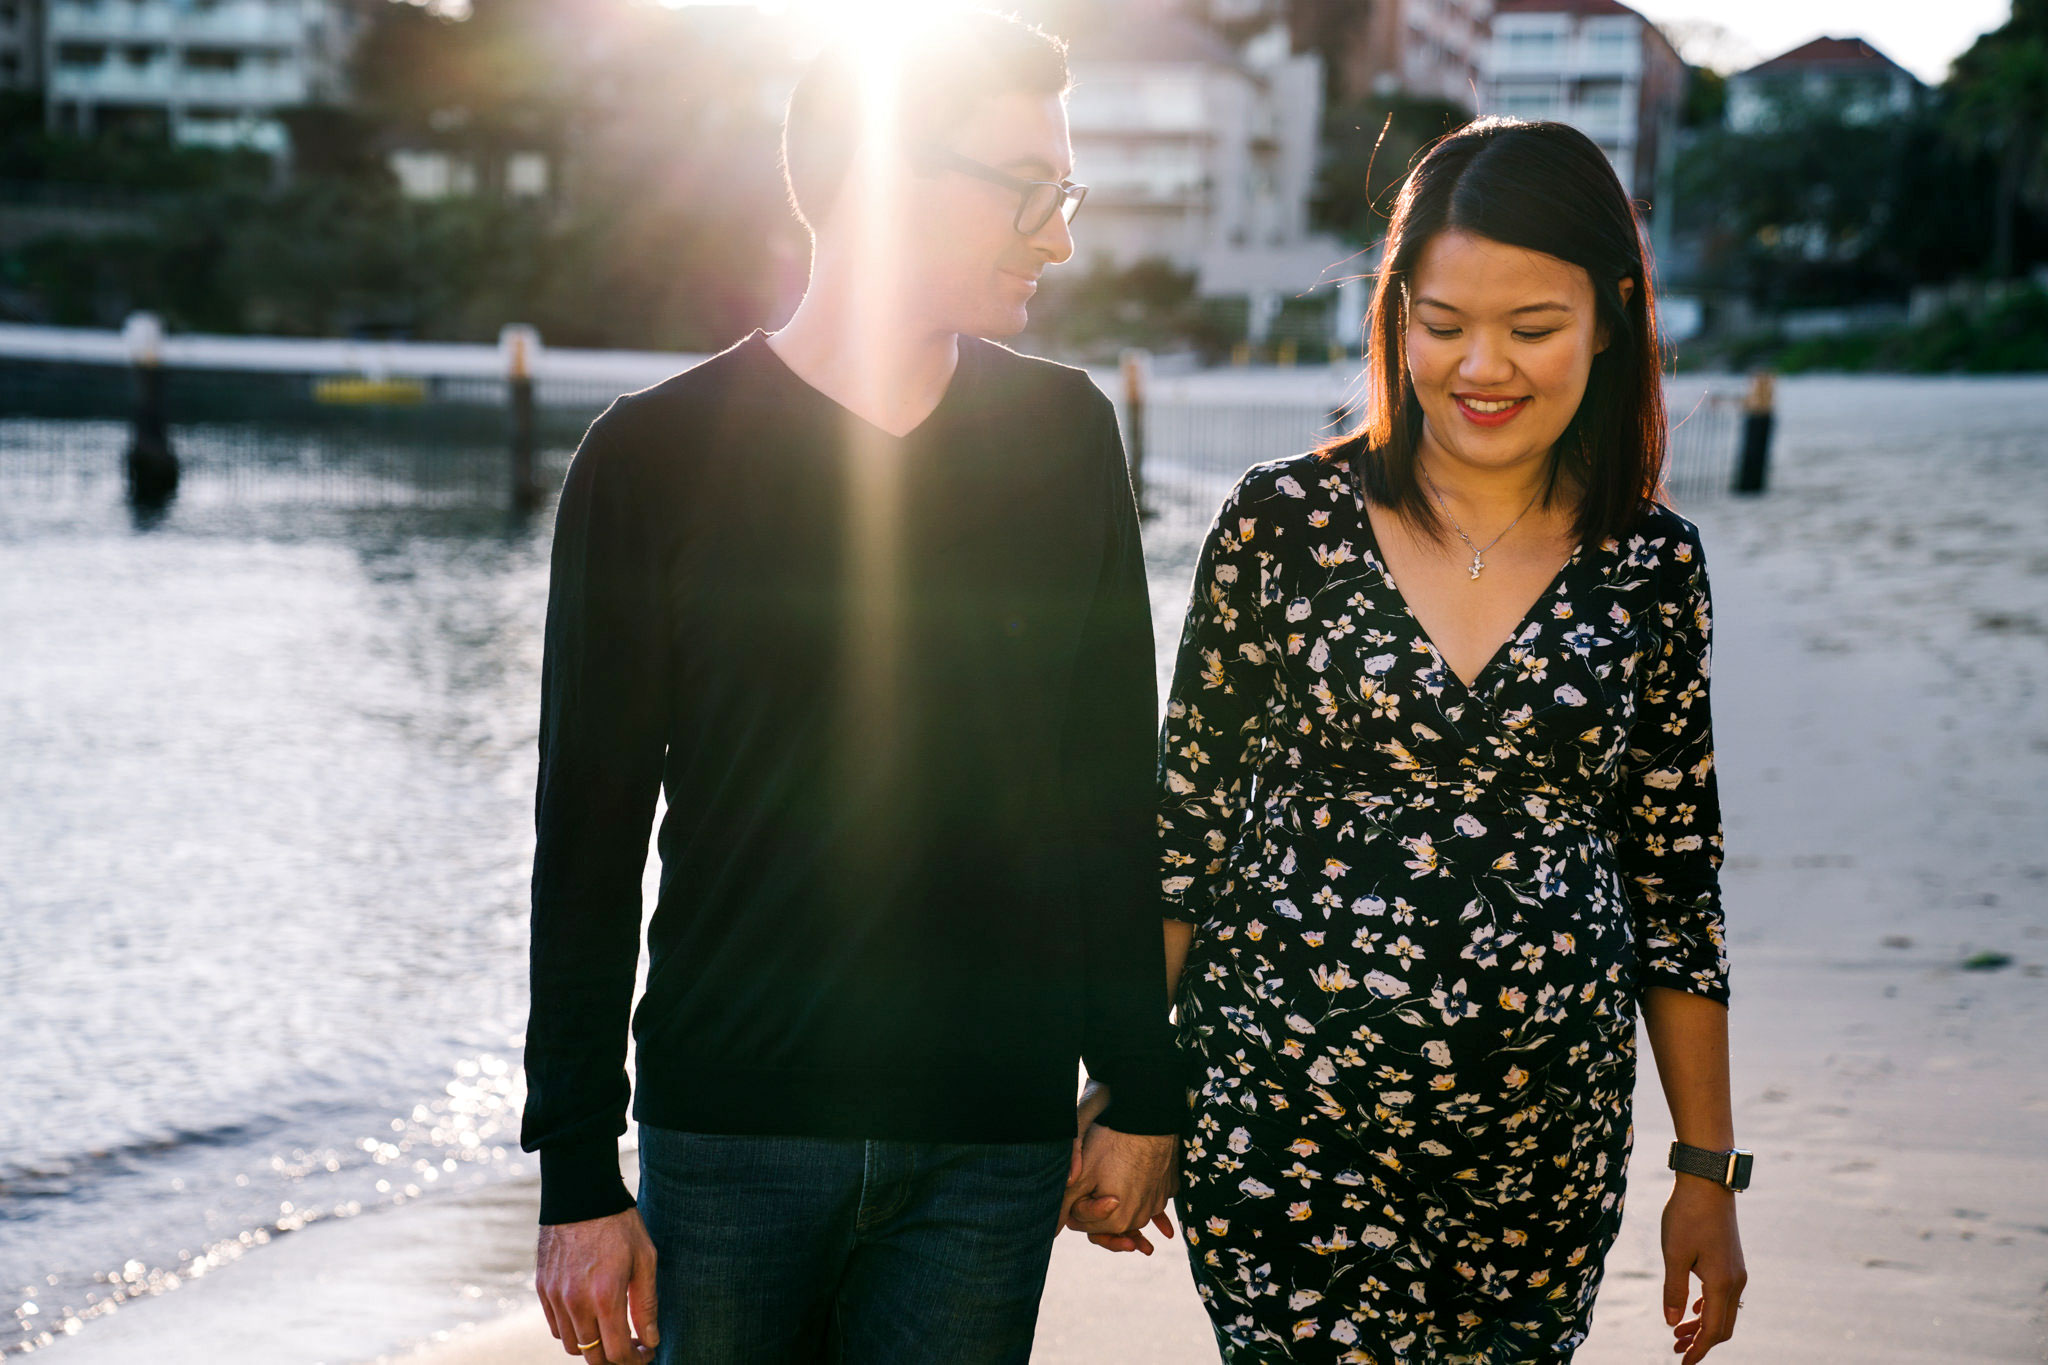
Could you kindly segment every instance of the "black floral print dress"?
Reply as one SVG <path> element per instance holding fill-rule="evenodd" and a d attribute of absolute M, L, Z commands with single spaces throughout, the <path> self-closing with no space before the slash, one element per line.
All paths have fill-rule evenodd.
<path fill-rule="evenodd" d="M 1518 1364 L 1565 1360 L 1584 1339 L 1604 1262 L 1623 1215 L 1640 992 L 1656 984 L 1726 1002 L 1728 973 L 1718 882 L 1722 846 L 1708 699 L 1710 597 L 1696 527 L 1659 505 L 1624 539 L 1582 544 L 1469 689 L 1447 668 L 1382 563 L 1349 462 L 1304 455 L 1251 468 L 1226 499 L 1203 545 L 1162 731 L 1160 832 L 1167 915 L 1195 925 L 1179 993 L 1180 1040 L 1195 1079 L 1179 1202 L 1197 1282 L 1227 1361 Z"/>

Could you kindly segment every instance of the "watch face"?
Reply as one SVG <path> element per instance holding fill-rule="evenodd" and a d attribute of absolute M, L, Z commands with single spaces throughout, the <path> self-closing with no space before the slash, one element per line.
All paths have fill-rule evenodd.
<path fill-rule="evenodd" d="M 1736 1156 L 1731 1186 L 1736 1189 L 1743 1189 L 1749 1184 L 1753 1155 L 1748 1152 L 1739 1152 Z"/>

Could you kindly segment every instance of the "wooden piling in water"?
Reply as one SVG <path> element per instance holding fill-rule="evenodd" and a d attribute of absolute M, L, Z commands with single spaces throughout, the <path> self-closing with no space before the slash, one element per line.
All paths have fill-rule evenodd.
<path fill-rule="evenodd" d="M 1774 426 L 1774 376 L 1769 370 L 1759 370 L 1752 375 L 1750 388 L 1744 402 L 1743 438 L 1733 491 L 1740 494 L 1763 493 L 1767 486 L 1770 449 Z"/>
<path fill-rule="evenodd" d="M 501 330 L 499 343 L 506 365 L 511 426 L 511 510 L 517 515 L 530 514 L 539 504 L 540 494 L 535 464 L 533 367 L 539 341 L 537 330 L 526 324 L 506 324 Z"/>
<path fill-rule="evenodd" d="M 181 470 L 168 435 L 164 379 L 161 363 L 162 325 L 154 314 L 139 312 L 130 315 L 122 330 L 135 376 L 135 403 L 125 464 L 127 494 L 131 504 L 140 509 L 157 510 L 167 505 L 177 490 Z"/>

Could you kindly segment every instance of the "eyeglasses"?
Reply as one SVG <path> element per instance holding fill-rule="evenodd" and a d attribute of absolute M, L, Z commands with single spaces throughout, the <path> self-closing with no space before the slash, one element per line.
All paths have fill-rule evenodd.
<path fill-rule="evenodd" d="M 1020 205 L 1013 221 L 1014 228 L 1020 235 L 1029 236 L 1041 230 L 1057 211 L 1069 224 L 1078 212 L 1088 192 L 1088 186 L 1066 181 L 1044 181 L 1019 178 L 945 148 L 927 147 L 920 149 L 931 165 L 971 176 L 1016 192 L 1020 195 Z"/>

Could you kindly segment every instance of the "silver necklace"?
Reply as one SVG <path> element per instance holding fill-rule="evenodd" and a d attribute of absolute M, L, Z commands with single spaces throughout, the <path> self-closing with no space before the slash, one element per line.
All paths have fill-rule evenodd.
<path fill-rule="evenodd" d="M 1473 558 L 1468 578 L 1477 580 L 1484 568 L 1483 553 L 1489 550 L 1517 524 L 1533 506 L 1543 490 L 1539 487 L 1532 495 L 1530 501 L 1510 524 L 1484 547 L 1478 547 L 1463 530 L 1452 513 L 1444 496 L 1418 463 L 1417 470 L 1458 534 L 1473 551 Z"/>

